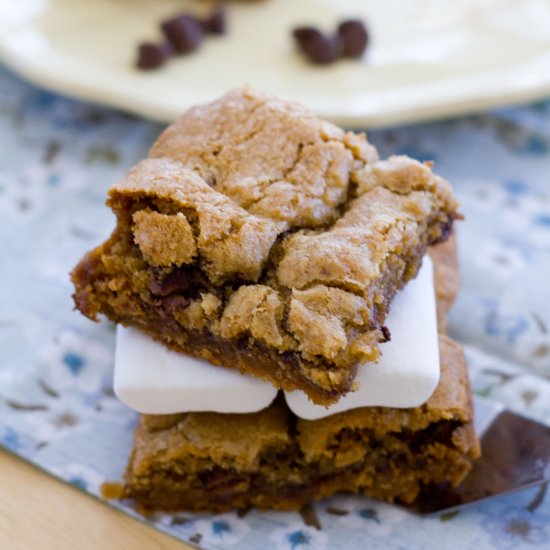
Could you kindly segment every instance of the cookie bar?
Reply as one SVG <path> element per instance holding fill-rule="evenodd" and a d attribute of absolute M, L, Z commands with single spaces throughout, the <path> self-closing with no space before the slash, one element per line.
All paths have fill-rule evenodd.
<path fill-rule="evenodd" d="M 479 444 L 473 428 L 472 398 L 462 348 L 440 331 L 441 378 L 436 391 L 424 405 L 409 409 L 371 407 L 352 410 L 313 421 L 301 420 L 290 411 L 281 395 L 271 406 L 258 413 L 244 414 L 192 413 L 164 415 L 143 415 L 136 431 L 134 447 L 127 468 L 125 485 L 108 486 L 110 496 L 133 498 L 143 512 L 158 510 L 222 511 L 234 508 L 298 509 L 306 503 L 342 491 L 361 493 L 384 500 L 409 503 L 433 484 L 446 483 L 459 484 L 479 454 Z M 444 327 L 446 314 L 458 291 L 456 249 L 454 239 L 430 249 L 436 267 L 435 281 L 440 327 Z"/>
<path fill-rule="evenodd" d="M 440 346 L 442 376 L 438 387 L 426 405 L 412 409 L 370 408 L 357 409 L 313 421 L 300 420 L 290 412 L 281 396 L 268 408 L 258 413 L 246 414 L 192 413 L 160 416 L 142 416 L 135 437 L 135 443 L 126 474 L 126 483 L 120 496 L 133 498 L 143 511 L 159 510 L 222 511 L 234 508 L 298 509 L 306 503 L 342 491 L 359 493 L 392 502 L 411 503 L 421 490 L 432 484 L 447 482 L 457 485 L 470 469 L 473 460 L 480 452 L 472 421 L 472 403 L 462 348 L 446 336 L 440 335 Z"/>
<path fill-rule="evenodd" d="M 458 209 L 449 184 L 431 172 L 430 166 L 402 156 L 381 161 L 363 134 L 347 133 L 321 120 L 302 107 L 246 90 L 237 90 L 208 105 L 192 108 L 162 134 L 147 157 L 110 189 L 108 203 L 117 216 L 117 226 L 108 241 L 86 255 L 72 273 L 76 307 L 93 320 L 101 312 L 115 322 L 138 328 L 174 349 L 266 379 L 282 390 L 302 390 L 317 404 L 331 404 L 351 389 L 357 366 L 362 362 L 378 360 L 380 343 L 390 338 L 384 324 L 394 294 L 416 275 L 427 246 L 448 238 Z"/>

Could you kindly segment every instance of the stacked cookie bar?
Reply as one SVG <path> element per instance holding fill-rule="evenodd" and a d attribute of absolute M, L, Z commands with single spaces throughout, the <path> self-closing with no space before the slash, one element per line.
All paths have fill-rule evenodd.
<path fill-rule="evenodd" d="M 73 272 L 75 306 L 94 321 L 101 312 L 116 323 L 136 328 L 170 349 L 261 379 L 284 392 L 303 392 L 317 407 L 334 406 L 357 388 L 358 369 L 375 369 L 392 334 L 386 322 L 395 296 L 418 274 L 429 246 L 433 252 L 439 327 L 440 380 L 433 394 L 415 407 L 360 407 L 306 421 L 292 412 L 282 392 L 261 411 L 236 414 L 186 410 L 185 398 L 172 415 L 142 415 L 127 473 L 124 493 L 148 510 L 222 510 L 235 507 L 294 508 L 339 491 L 359 492 L 388 500 L 412 501 L 423 487 L 442 482 L 460 483 L 480 450 L 472 425 L 472 404 L 461 347 L 444 335 L 445 315 L 457 291 L 456 255 L 451 237 L 453 222 L 459 215 L 449 183 L 431 172 L 431 167 L 402 156 L 381 161 L 363 134 L 347 133 L 321 120 L 302 107 L 246 90 L 233 91 L 213 103 L 191 109 L 161 135 L 147 158 L 134 167 L 123 180 L 110 189 L 108 203 L 118 218 L 112 237 L 84 257 Z"/>

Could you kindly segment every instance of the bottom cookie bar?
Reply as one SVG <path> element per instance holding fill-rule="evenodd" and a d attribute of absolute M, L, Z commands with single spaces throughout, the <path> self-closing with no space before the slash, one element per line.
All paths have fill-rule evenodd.
<path fill-rule="evenodd" d="M 355 492 L 392 502 L 413 502 L 420 490 L 432 484 L 446 482 L 456 485 L 464 478 L 479 453 L 479 446 L 472 422 L 472 400 L 462 348 L 445 335 L 440 335 L 441 377 L 438 388 L 426 404 L 413 409 L 367 408 L 356 409 L 314 421 L 303 420 L 292 414 L 281 395 L 268 409 L 252 414 L 193 413 L 142 417 L 136 432 L 134 448 L 129 462 L 122 496 L 133 498 L 143 511 L 222 511 L 235 508 L 298 509 L 306 503 L 340 492 Z"/>

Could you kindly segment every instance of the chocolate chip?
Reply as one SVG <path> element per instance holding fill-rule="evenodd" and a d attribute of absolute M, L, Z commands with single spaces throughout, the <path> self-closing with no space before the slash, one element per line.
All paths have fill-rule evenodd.
<path fill-rule="evenodd" d="M 163 287 L 163 283 L 162 279 L 158 278 L 155 274 L 151 273 L 148 286 L 151 293 L 155 296 L 162 296 L 166 295 Z"/>
<path fill-rule="evenodd" d="M 249 347 L 248 338 L 244 337 L 237 340 L 237 346 L 238 346 L 240 350 L 245 351 L 243 352 L 249 351 Z"/>
<path fill-rule="evenodd" d="M 389 469 L 390 464 L 387 458 L 388 457 L 380 456 L 376 458 L 375 463 L 375 468 L 377 473 L 380 473 L 388 471 Z"/>
<path fill-rule="evenodd" d="M 315 64 L 328 64 L 332 63 L 338 59 L 341 53 L 342 45 L 339 37 L 326 35 L 314 27 L 309 27 L 305 26 L 294 29 L 293 35 L 300 48 L 306 55 L 311 62 Z"/>
<path fill-rule="evenodd" d="M 191 15 L 186 13 L 177 16 L 162 23 L 161 27 L 167 39 L 177 53 L 182 54 L 190 53 L 198 49 L 203 39 L 203 31 L 202 26 L 199 20 Z"/>
<path fill-rule="evenodd" d="M 304 51 L 306 50 L 307 44 L 311 39 L 316 37 L 323 36 L 321 32 L 317 28 L 309 26 L 302 26 L 294 29 L 293 31 L 293 35 L 299 47 Z"/>
<path fill-rule="evenodd" d="M 391 339 L 391 334 L 389 328 L 386 326 L 381 326 L 381 331 L 383 336 L 383 340 L 380 341 L 380 343 L 384 343 L 390 341 Z"/>
<path fill-rule="evenodd" d="M 168 296 L 163 299 L 164 306 L 166 310 L 171 313 L 176 310 L 185 308 L 189 305 L 190 301 L 187 297 L 178 294 L 174 294 Z"/>
<path fill-rule="evenodd" d="M 163 65 L 168 58 L 173 55 L 174 51 L 170 44 L 164 43 L 157 44 L 155 43 L 141 43 L 138 48 L 138 55 L 136 63 L 136 66 L 141 69 L 148 70 L 155 69 Z"/>
<path fill-rule="evenodd" d="M 246 477 L 219 467 L 215 466 L 212 470 L 199 473 L 198 477 L 201 480 L 208 490 L 216 490 L 231 487 L 245 480 Z"/>
<path fill-rule="evenodd" d="M 223 35 L 226 31 L 226 24 L 227 20 L 226 15 L 226 10 L 224 6 L 220 6 L 208 17 L 202 21 L 202 28 L 205 33 Z"/>
<path fill-rule="evenodd" d="M 192 287 L 192 278 L 188 269 L 184 267 L 175 269 L 164 277 L 154 272 L 150 273 L 149 290 L 153 295 L 162 297 L 177 293 L 183 292 Z"/>
<path fill-rule="evenodd" d="M 338 34 L 342 41 L 342 55 L 346 57 L 355 58 L 360 57 L 363 53 L 368 45 L 369 37 L 367 29 L 364 23 L 359 20 L 348 20 L 342 22 L 338 27 Z"/>
<path fill-rule="evenodd" d="M 155 308 L 160 317 L 168 321 L 172 320 L 175 312 L 186 308 L 190 304 L 190 300 L 186 297 L 180 294 L 173 294 L 165 297 L 157 297 L 154 302 Z"/>
<path fill-rule="evenodd" d="M 304 50 L 310 61 L 315 64 L 329 64 L 335 62 L 340 57 L 342 48 L 341 39 L 337 36 L 326 36 L 323 34 L 309 38 Z"/>
<path fill-rule="evenodd" d="M 294 366 L 298 365 L 298 363 L 296 355 L 294 352 L 286 351 L 282 353 L 282 358 L 283 360 L 286 364 Z"/>

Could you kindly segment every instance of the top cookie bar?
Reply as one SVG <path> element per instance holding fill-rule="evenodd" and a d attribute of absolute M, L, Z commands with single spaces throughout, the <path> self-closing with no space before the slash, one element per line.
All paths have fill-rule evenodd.
<path fill-rule="evenodd" d="M 427 246 L 447 238 L 458 212 L 449 183 L 431 172 L 430 166 L 402 156 L 381 161 L 363 134 L 348 133 L 319 119 L 304 108 L 244 89 L 233 91 L 211 104 L 192 108 L 164 132 L 152 148 L 149 156 L 110 189 L 108 203 L 117 216 L 117 226 L 109 240 L 86 255 L 72 273 L 77 308 L 94 320 L 100 311 L 116 322 L 137 327 L 175 349 L 259 376 L 286 390 L 302 389 L 315 403 L 330 404 L 351 389 L 358 364 L 379 358 L 379 345 L 391 336 L 383 324 L 395 293 L 416 275 Z"/>

